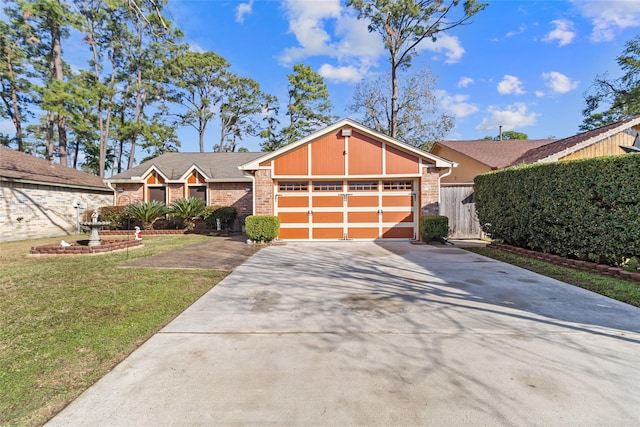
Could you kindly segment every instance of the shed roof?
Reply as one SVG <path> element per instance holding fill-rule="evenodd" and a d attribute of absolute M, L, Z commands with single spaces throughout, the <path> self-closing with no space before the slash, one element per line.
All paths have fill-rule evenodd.
<path fill-rule="evenodd" d="M 238 167 L 242 164 L 255 159 L 265 154 L 259 152 L 209 153 L 186 153 L 170 152 L 143 163 L 124 172 L 107 179 L 108 182 L 137 182 L 153 168 L 170 181 L 182 179 L 185 174 L 194 168 L 203 173 L 207 181 L 243 181 L 248 180 Z"/>
<path fill-rule="evenodd" d="M 504 140 L 500 141 L 492 140 L 477 140 L 437 141 L 434 145 L 431 150 L 438 146 L 445 147 L 478 161 L 488 166 L 493 169 L 505 168 L 514 164 L 516 160 L 530 150 L 534 150 L 553 142 L 555 139 L 542 139 L 538 140 Z"/>
<path fill-rule="evenodd" d="M 589 146 L 640 124 L 640 115 L 602 127 L 553 142 L 537 149 L 532 149 L 517 159 L 515 163 L 533 163 L 538 162 L 553 161 Z"/>
<path fill-rule="evenodd" d="M 53 163 L 47 160 L 25 153 L 14 150 L 4 147 L 0 147 L 0 179 L 25 182 L 32 182 L 74 188 L 90 188 L 107 191 L 113 191 L 102 178 L 76 169 Z"/>

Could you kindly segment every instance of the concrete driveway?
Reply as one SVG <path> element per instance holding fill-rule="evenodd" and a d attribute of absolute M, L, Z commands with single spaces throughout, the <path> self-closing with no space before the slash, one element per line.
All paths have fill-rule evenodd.
<path fill-rule="evenodd" d="M 207 425 L 369 425 L 397 425 L 640 426 L 640 309 L 492 260 L 454 248 L 391 243 L 380 244 L 347 242 L 326 244 L 290 244 L 262 249 L 48 423 L 52 426 Z"/>

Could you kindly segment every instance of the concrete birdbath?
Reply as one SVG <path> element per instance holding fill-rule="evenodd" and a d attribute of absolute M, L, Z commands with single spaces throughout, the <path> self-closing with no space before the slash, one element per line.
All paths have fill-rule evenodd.
<path fill-rule="evenodd" d="M 110 224 L 110 221 L 98 221 L 98 212 L 94 211 L 92 215 L 91 214 L 92 220 L 91 222 L 83 222 L 79 223 L 83 226 L 87 226 L 91 229 L 89 243 L 88 241 L 88 246 L 100 246 L 101 244 L 98 230 L 102 227 Z"/>

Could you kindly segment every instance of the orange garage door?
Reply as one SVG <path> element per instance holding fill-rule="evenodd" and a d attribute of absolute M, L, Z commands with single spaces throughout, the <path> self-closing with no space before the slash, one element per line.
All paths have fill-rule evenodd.
<path fill-rule="evenodd" d="M 276 183 L 276 215 L 280 216 L 281 226 L 279 240 L 340 240 L 415 239 L 417 234 L 417 217 L 414 188 L 416 182 L 412 179 L 400 180 L 320 181 L 281 181 Z"/>

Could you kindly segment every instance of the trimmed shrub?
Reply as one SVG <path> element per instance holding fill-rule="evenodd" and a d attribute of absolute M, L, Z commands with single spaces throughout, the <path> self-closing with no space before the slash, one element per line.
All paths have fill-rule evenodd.
<path fill-rule="evenodd" d="M 439 215 L 420 216 L 420 233 L 424 242 L 434 242 L 432 241 L 445 242 L 449 232 L 448 221 L 448 217 Z"/>
<path fill-rule="evenodd" d="M 256 242 L 269 242 L 273 240 L 278 236 L 280 227 L 280 219 L 276 216 L 252 216 L 254 215 L 246 217 L 245 223 L 245 231 L 249 239 L 250 239 Z"/>
<path fill-rule="evenodd" d="M 125 209 L 127 208 L 124 206 L 106 206 L 99 208 L 99 221 L 108 221 L 111 223 L 106 227 L 111 230 L 122 229 L 126 229 L 130 221 Z"/>
<path fill-rule="evenodd" d="M 640 155 L 636 154 L 625 155 L 518 167 L 476 176 L 474 185 L 477 214 L 483 229 L 488 235 L 512 245 L 567 257 L 618 265 L 640 253 Z"/>
<path fill-rule="evenodd" d="M 222 206 L 212 206 L 206 208 L 202 215 L 203 219 L 207 225 L 208 228 L 212 229 L 216 229 L 217 225 L 216 219 L 220 219 L 222 229 L 230 229 L 237 217 L 237 208 L 230 206 L 220 207 Z"/>

